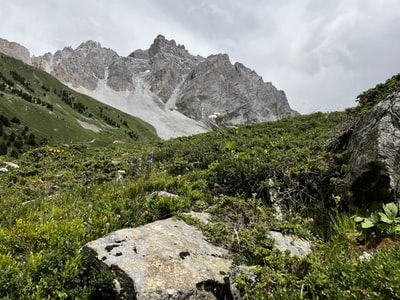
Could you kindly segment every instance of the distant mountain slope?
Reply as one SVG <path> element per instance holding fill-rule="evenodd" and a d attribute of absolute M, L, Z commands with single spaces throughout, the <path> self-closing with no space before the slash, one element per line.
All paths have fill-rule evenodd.
<path fill-rule="evenodd" d="M 143 121 L 89 97 L 72 90 L 47 73 L 10 57 L 0 54 L 0 116 L 2 121 L 0 141 L 0 149 L 3 142 L 14 150 L 27 144 L 29 136 L 34 139 L 29 142 L 33 145 L 46 142 L 53 143 L 91 143 L 103 145 L 119 140 L 126 142 L 145 141 L 157 140 L 157 136 L 154 128 Z M 14 141 L 20 139 L 16 148 Z"/>
<path fill-rule="evenodd" d="M 277 90 L 271 83 L 267 83 L 253 71 L 238 63 L 232 65 L 227 54 L 212 55 L 206 58 L 192 55 L 181 45 L 177 45 L 174 40 L 167 40 L 164 36 L 158 35 L 148 50 L 136 50 L 127 57 L 120 56 L 113 50 L 101 47 L 99 43 L 91 41 L 83 43 L 75 49 L 67 47 L 53 54 L 48 53 L 40 57 L 32 57 L 32 64 L 52 74 L 75 90 L 79 91 L 146 121 L 155 127 L 160 137 L 167 138 L 204 132 L 216 127 L 224 127 L 239 124 L 277 120 L 287 116 L 298 115 L 290 107 L 284 92 Z"/>
<path fill-rule="evenodd" d="M 9 42 L 8 40 L 0 38 L 0 53 L 2 53 L 8 56 L 21 60 L 26 63 L 30 64 L 31 63 L 31 59 L 29 50 L 25 47 L 17 43 L 13 42 Z"/>

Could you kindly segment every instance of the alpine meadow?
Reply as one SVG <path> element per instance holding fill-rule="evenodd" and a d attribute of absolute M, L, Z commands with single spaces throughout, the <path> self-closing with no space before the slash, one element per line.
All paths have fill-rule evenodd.
<path fill-rule="evenodd" d="M 343 111 L 300 115 L 288 108 L 276 108 L 280 116 L 269 114 L 270 121 L 251 122 L 251 118 L 239 123 L 230 122 L 250 115 L 265 118 L 243 105 L 218 124 L 218 114 L 201 133 L 164 139 L 158 136 L 156 126 L 117 108 L 80 93 L 71 85 L 38 68 L 0 54 L 0 300 L 43 299 L 400 299 L 400 226 L 398 184 L 398 159 L 397 149 L 400 109 L 400 73 L 362 93 L 356 106 Z M 144 288 L 124 273 L 124 265 L 107 267 L 107 259 L 96 254 L 94 263 L 82 249 L 89 243 L 122 229 L 135 228 L 171 218 L 182 221 L 200 231 L 208 242 L 227 251 L 227 257 L 239 274 L 221 272 L 222 282 L 208 278 L 190 290 L 156 291 L 158 297 L 146 298 Z M 199 104 L 208 109 L 211 96 L 194 86 L 209 76 L 206 70 L 214 70 L 215 58 L 196 58 L 198 65 L 189 70 L 167 63 L 168 72 L 158 63 L 156 71 L 146 69 L 152 60 L 142 52 L 136 52 L 135 63 L 144 65 L 140 83 L 152 82 L 152 92 L 179 98 L 174 90 L 191 91 L 182 96 L 181 106 L 165 108 L 170 115 L 185 112 L 188 117 Z M 230 75 L 212 75 L 210 82 L 221 80 L 223 98 L 229 99 L 228 91 L 239 99 L 256 76 L 240 65 L 233 68 L 225 57 L 223 63 Z M 311 250 L 304 255 L 296 255 L 279 247 L 269 232 L 277 232 L 297 243 L 307 241 Z M 157 36 L 159 48 L 153 48 L 154 60 L 166 57 L 172 61 L 176 55 L 192 59 L 172 42 Z M 285 101 L 284 94 L 257 79 L 261 91 L 273 93 Z M 195 255 L 188 251 L 179 253 L 178 259 L 185 263 Z M 107 250 L 110 254 L 123 241 L 114 241 Z M 164 83 L 172 78 L 174 85 L 165 89 Z M 162 266 L 152 265 L 156 273 L 162 273 Z M 209 111 L 195 120 L 206 119 Z M 156 52 L 165 45 L 167 52 Z M 207 221 L 197 216 L 208 214 Z M 128 90 L 111 92 L 121 95 Z M 130 286 L 134 294 L 126 292 Z M 202 293 L 210 298 L 199 298 Z"/>

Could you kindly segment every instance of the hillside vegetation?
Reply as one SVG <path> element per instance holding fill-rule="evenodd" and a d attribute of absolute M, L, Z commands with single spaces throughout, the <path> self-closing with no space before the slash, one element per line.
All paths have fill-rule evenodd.
<path fill-rule="evenodd" d="M 383 83 L 379 83 L 373 88 L 367 90 L 362 93 L 356 98 L 359 103 L 359 107 L 362 109 L 367 110 L 369 109 L 391 94 L 400 91 L 400 74 L 397 74 L 388 79 Z"/>
<path fill-rule="evenodd" d="M 157 136 L 154 127 L 136 118 L 70 89 L 48 74 L 14 59 L 0 54 L 0 126 L 0 155 L 8 154 L 16 157 L 26 150 L 39 145 L 43 145 L 87 143 L 91 142 L 95 145 L 107 145 L 117 140 L 129 143 L 156 140 Z"/>
<path fill-rule="evenodd" d="M 0 222 L 0 299 L 111 299 L 114 293 L 112 279 L 108 273 L 95 270 L 83 260 L 79 250 L 85 243 L 118 229 L 137 226 L 168 217 L 174 216 L 201 228 L 212 241 L 233 251 L 235 263 L 254 266 L 255 282 L 244 276 L 237 279 L 244 299 L 400 299 L 400 247 L 397 242 L 381 250 L 368 247 L 370 239 L 356 221 L 356 211 L 348 211 L 338 191 L 346 173 L 346 153 L 331 153 L 326 148 L 328 141 L 350 114 L 346 112 L 333 112 L 286 118 L 279 121 L 245 126 L 165 141 L 150 141 L 128 144 L 113 144 L 103 147 L 87 144 L 62 144 L 37 147 L 25 152 L 18 159 L 3 155 L 0 159 L 0 166 L 8 169 L 0 175 Z M 266 236 L 271 228 L 313 241 L 313 254 L 301 259 L 292 257 L 273 248 L 273 241 Z M 201 211 L 207 210 L 213 217 L 214 224 L 205 224 L 181 214 L 190 210 Z M 157 195 L 156 191 L 165 191 L 181 196 L 170 198 Z M 277 206 L 283 212 L 282 220 L 277 219 Z"/>

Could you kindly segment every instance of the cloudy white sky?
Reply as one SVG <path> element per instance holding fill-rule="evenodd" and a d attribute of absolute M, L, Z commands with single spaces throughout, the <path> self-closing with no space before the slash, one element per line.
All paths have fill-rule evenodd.
<path fill-rule="evenodd" d="M 98 41 L 105 47 L 114 49 L 121 55 L 127 55 L 138 48 L 147 49 L 158 34 L 184 45 L 190 53 L 205 56 L 217 53 L 228 53 L 233 63 L 237 61 L 256 71 L 266 81 L 271 81 L 277 88 L 285 91 L 291 106 L 302 113 L 339 110 L 356 105 L 355 99 L 358 94 L 400 72 L 400 0 L 394 0 L 199 0 L 194 1 L 178 0 L 2 0 L 0 12 L 0 37 L 23 44 L 36 56 L 61 49 L 65 46 L 77 47 L 81 42 L 88 40 Z"/>

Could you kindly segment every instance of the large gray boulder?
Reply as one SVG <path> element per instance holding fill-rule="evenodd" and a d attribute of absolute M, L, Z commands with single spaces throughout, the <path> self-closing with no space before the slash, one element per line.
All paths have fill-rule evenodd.
<path fill-rule="evenodd" d="M 117 278 L 119 289 L 119 299 L 229 299 L 229 284 L 228 275 L 232 266 L 232 262 L 227 250 L 215 246 L 208 242 L 200 231 L 194 227 L 188 225 L 184 222 L 171 219 L 167 219 L 135 228 L 118 230 L 104 237 L 86 244 L 82 250 L 87 259 L 94 261 L 99 268 L 106 268 L 114 272 Z"/>
<path fill-rule="evenodd" d="M 362 205 L 377 201 L 380 202 L 389 202 L 396 201 L 399 206 L 400 196 L 399 184 L 400 182 L 400 170 L 399 166 L 400 160 L 400 92 L 390 96 L 386 99 L 378 104 L 369 111 L 354 128 L 348 143 L 347 150 L 350 156 L 348 164 L 349 170 L 347 180 L 348 184 L 349 198 L 355 205 Z"/>

